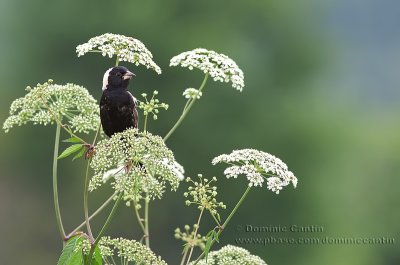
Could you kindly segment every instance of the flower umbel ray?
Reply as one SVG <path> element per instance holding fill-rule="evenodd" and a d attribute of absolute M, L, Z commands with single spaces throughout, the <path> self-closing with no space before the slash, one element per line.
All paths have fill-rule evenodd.
<path fill-rule="evenodd" d="M 268 153 L 253 149 L 244 149 L 240 150 L 236 150 L 229 154 L 225 154 L 215 157 L 212 161 L 213 166 L 218 163 L 225 163 L 230 165 L 230 167 L 226 168 L 224 172 L 227 178 L 236 178 L 240 175 L 245 175 L 249 181 L 249 186 L 262 186 L 265 179 L 267 180 L 267 188 L 279 195 L 280 190 L 291 183 L 296 187 L 298 180 L 290 170 L 289 172 L 287 165 L 278 158 Z"/>

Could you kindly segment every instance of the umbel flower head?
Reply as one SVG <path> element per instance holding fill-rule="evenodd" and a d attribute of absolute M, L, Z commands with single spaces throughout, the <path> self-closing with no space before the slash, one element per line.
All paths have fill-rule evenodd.
<path fill-rule="evenodd" d="M 216 176 L 209 180 L 210 179 L 203 178 L 202 174 L 198 174 L 199 181 L 194 181 L 188 177 L 186 181 L 192 184 L 192 185 L 188 187 L 188 192 L 184 192 L 184 197 L 188 198 L 185 203 L 189 206 L 192 204 L 198 205 L 199 210 L 208 210 L 212 215 L 217 214 L 218 216 L 217 209 L 220 208 L 225 209 L 226 207 L 223 202 L 217 202 L 216 198 L 217 194 L 217 186 L 214 186 L 217 180 Z"/>
<path fill-rule="evenodd" d="M 190 245 L 191 246 L 197 246 L 201 248 L 203 251 L 205 248 L 205 244 L 207 240 L 207 238 L 198 233 L 196 235 L 195 231 L 199 228 L 197 224 L 195 224 L 194 223 L 192 231 L 190 226 L 185 224 L 184 228 L 184 232 L 183 230 L 182 232 L 180 228 L 176 228 L 174 232 L 174 235 L 175 239 L 181 240 L 186 244 Z"/>
<path fill-rule="evenodd" d="M 250 252 L 245 249 L 232 245 L 228 245 L 223 247 L 217 251 L 213 251 L 209 252 L 207 260 L 205 259 L 200 260 L 197 264 L 200 265 L 231 265 L 235 264 L 246 265 L 267 265 L 265 261 L 263 261 L 260 257 L 250 254 Z M 194 261 L 189 264 L 194 265 Z"/>
<path fill-rule="evenodd" d="M 201 48 L 198 48 L 191 51 L 184 52 L 178 55 L 173 57 L 170 61 L 170 66 L 179 66 L 186 67 L 190 69 L 196 68 L 211 76 L 214 81 L 231 82 L 233 87 L 242 92 L 244 85 L 244 75 L 242 71 L 234 61 L 227 56 L 223 54 L 218 53 L 214 51 Z"/>
<path fill-rule="evenodd" d="M 106 264 L 115 264 L 108 261 L 113 261 L 115 256 L 119 259 L 124 260 L 127 264 L 133 261 L 133 264 L 152 265 L 167 265 L 167 263 L 158 256 L 152 252 L 149 248 L 142 244 L 134 240 L 130 240 L 122 238 L 118 238 L 112 239 L 109 237 L 102 237 L 99 242 L 99 246 L 101 255 Z M 90 250 L 90 243 L 88 239 L 85 239 L 81 244 L 76 246 L 76 250 L 82 249 L 85 254 L 88 254 Z"/>
<path fill-rule="evenodd" d="M 244 149 L 240 150 L 236 150 L 229 154 L 225 154 L 215 157 L 212 161 L 213 165 L 223 162 L 232 165 L 225 169 L 224 173 L 227 178 L 237 178 L 238 175 L 245 175 L 249 181 L 249 186 L 262 186 L 264 179 L 267 179 L 267 188 L 279 195 L 279 193 L 282 188 L 292 183 L 296 188 L 298 180 L 290 170 L 289 172 L 287 165 L 278 158 L 268 153 L 252 149 Z"/>
<path fill-rule="evenodd" d="M 188 88 L 183 92 L 183 96 L 188 99 L 200 99 L 202 95 L 202 92 L 194 88 Z"/>
<path fill-rule="evenodd" d="M 171 150 L 167 148 L 162 138 L 151 134 L 147 132 L 142 133 L 135 129 L 128 129 L 123 132 L 114 134 L 110 139 L 105 139 L 99 142 L 96 148 L 96 152 L 91 162 L 91 166 L 94 170 L 94 175 L 90 182 L 89 190 L 92 191 L 103 184 L 105 180 L 104 175 L 111 170 L 120 167 L 120 171 L 114 171 L 114 180 L 112 183 L 113 188 L 119 192 L 124 192 L 124 197 L 131 199 L 138 200 L 142 193 L 148 193 L 150 198 L 161 198 L 167 182 L 171 185 L 172 190 L 176 190 L 180 182 L 183 178 L 183 168 L 175 161 L 174 156 Z"/>
<path fill-rule="evenodd" d="M 3 129 L 7 132 L 16 125 L 20 126 L 29 122 L 45 125 L 59 121 L 65 122 L 74 132 L 83 132 L 87 133 L 92 130 L 97 130 L 100 120 L 99 113 L 99 109 L 96 101 L 84 87 L 73 84 L 59 85 L 55 84 L 50 80 L 43 84 L 39 84 L 33 88 L 29 87 L 25 88 L 28 92 L 24 97 L 16 99 L 11 105 L 10 110 L 10 115 L 3 124 Z"/>
<path fill-rule="evenodd" d="M 116 34 L 107 33 L 102 35 L 91 38 L 88 42 L 77 46 L 76 51 L 79 57 L 89 52 L 101 52 L 103 56 L 107 56 L 111 58 L 115 55 L 120 61 L 124 61 L 132 63 L 138 66 L 140 64 L 152 69 L 161 75 L 161 70 L 159 66 L 153 61 L 153 57 L 152 53 L 148 50 L 142 42 L 134 38 Z"/>

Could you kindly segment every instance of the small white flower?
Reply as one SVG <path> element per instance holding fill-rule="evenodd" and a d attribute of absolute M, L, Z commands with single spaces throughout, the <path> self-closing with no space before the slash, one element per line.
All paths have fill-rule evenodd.
<path fill-rule="evenodd" d="M 20 126 L 29 122 L 33 122 L 33 124 L 39 124 L 46 125 L 57 121 L 61 121 L 75 132 L 82 132 L 87 133 L 91 131 L 97 130 L 100 122 L 99 109 L 97 102 L 84 87 L 73 84 L 59 85 L 55 84 L 50 80 L 43 84 L 38 84 L 35 88 L 27 87 L 28 92 L 24 97 L 16 99 L 11 105 L 10 110 L 10 115 L 3 124 L 3 129 L 7 132 L 16 125 Z"/>
<path fill-rule="evenodd" d="M 128 263 L 147 265 L 167 265 L 167 263 L 159 256 L 152 252 L 149 248 L 137 241 L 120 238 L 111 239 L 110 237 L 102 237 L 99 242 L 99 247 L 103 258 L 111 257 L 111 260 L 118 259 L 122 259 Z M 89 240 L 86 241 L 89 243 Z"/>
<path fill-rule="evenodd" d="M 110 139 L 105 139 L 99 142 L 96 148 L 96 152 L 90 165 L 94 170 L 94 175 L 91 180 L 89 186 L 89 190 L 91 191 L 104 184 L 104 182 L 113 177 L 112 187 L 119 192 L 124 192 L 124 198 L 133 199 L 140 198 L 143 193 L 148 193 L 151 198 L 161 198 L 168 182 L 172 190 L 176 190 L 183 177 L 184 169 L 176 162 L 172 151 L 168 149 L 161 137 L 153 135 L 149 133 L 142 133 L 135 129 L 128 129 L 123 132 L 114 134 Z"/>
<path fill-rule="evenodd" d="M 152 53 L 148 50 L 142 42 L 134 38 L 116 34 L 108 33 L 102 35 L 91 38 L 88 42 L 77 46 L 76 51 L 79 57 L 89 52 L 101 52 L 102 56 L 107 56 L 111 58 L 115 55 L 121 61 L 126 61 L 134 64 L 137 66 L 141 64 L 148 68 L 151 68 L 159 74 L 161 74 L 161 70 L 159 66 L 153 61 L 153 57 Z"/>
<path fill-rule="evenodd" d="M 215 157 L 212 161 L 213 165 L 223 162 L 232 165 L 225 169 L 224 173 L 227 178 L 237 178 L 238 175 L 245 175 L 249 181 L 249 186 L 262 186 L 264 179 L 267 179 L 267 188 L 272 191 L 278 194 L 282 188 L 292 183 L 296 188 L 298 180 L 290 170 L 289 172 L 287 165 L 278 158 L 268 153 L 252 149 L 243 149 L 241 150 L 236 150 L 229 154 L 225 154 Z"/>
<path fill-rule="evenodd" d="M 201 48 L 198 48 L 191 51 L 184 52 L 178 55 L 173 57 L 170 61 L 170 66 L 179 66 L 186 67 L 190 70 L 196 68 L 200 70 L 206 74 L 208 74 L 212 77 L 214 81 L 227 82 L 231 82 L 233 87 L 242 92 L 244 85 L 244 75 L 242 71 L 234 61 L 227 56 L 223 54 L 218 53 L 214 51 Z"/>
<path fill-rule="evenodd" d="M 188 88 L 183 92 L 183 96 L 188 99 L 200 99 L 201 95 L 202 97 L 202 92 L 194 88 Z"/>
<path fill-rule="evenodd" d="M 223 246 L 219 251 L 213 251 L 209 252 L 207 260 L 205 259 L 200 260 L 197 264 L 200 265 L 235 265 L 233 264 L 242 265 L 240 264 L 247 265 L 267 265 L 265 261 L 263 261 L 260 257 L 253 255 L 247 250 L 243 248 L 231 245 Z M 194 262 L 191 262 L 190 265 L 194 265 Z"/>

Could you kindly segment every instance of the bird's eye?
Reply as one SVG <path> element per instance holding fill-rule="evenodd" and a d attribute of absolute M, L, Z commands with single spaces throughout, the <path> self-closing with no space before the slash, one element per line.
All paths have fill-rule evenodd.
<path fill-rule="evenodd" d="M 118 72 L 117 71 L 116 76 L 121 77 L 122 75 L 122 73 Z"/>

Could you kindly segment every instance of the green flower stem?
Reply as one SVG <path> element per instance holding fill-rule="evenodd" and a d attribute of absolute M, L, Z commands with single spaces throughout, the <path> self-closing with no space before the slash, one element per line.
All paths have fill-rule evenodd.
<path fill-rule="evenodd" d="M 149 249 L 150 247 L 150 242 L 149 225 L 149 205 L 150 199 L 147 195 L 145 201 L 145 239 L 146 245 Z"/>
<path fill-rule="evenodd" d="M 87 163 L 86 170 L 85 178 L 84 195 L 84 213 L 86 226 L 89 238 L 91 243 L 93 243 L 94 240 L 93 235 L 91 229 L 89 218 L 88 209 L 88 198 L 89 192 L 88 188 L 89 182 L 89 171 L 90 163 L 91 159 L 89 159 Z"/>
<path fill-rule="evenodd" d="M 117 194 L 117 192 L 116 192 L 108 198 L 93 214 L 89 216 L 88 220 L 91 220 L 93 218 L 105 208 L 113 199 Z M 86 225 L 86 219 L 67 236 L 70 237 L 76 233 L 80 229 Z"/>
<path fill-rule="evenodd" d="M 61 128 L 60 124 L 57 124 L 56 131 L 54 148 L 53 165 L 53 190 L 54 202 L 56 218 L 59 232 L 62 239 L 63 241 L 65 237 L 65 232 L 63 226 L 60 210 L 59 202 L 58 197 L 57 175 L 58 159 L 59 146 L 60 134 L 60 128 Z"/>
<path fill-rule="evenodd" d="M 239 200 L 234 208 L 225 221 L 222 226 L 223 227 L 220 227 L 218 232 L 217 233 L 217 238 L 219 238 L 219 237 L 222 232 L 226 227 L 229 222 L 238 209 L 239 207 L 243 202 L 251 188 L 249 185 L 247 188 L 240 199 Z M 205 253 L 203 250 L 203 253 L 194 261 L 194 265 L 196 265 L 200 260 L 200 259 L 204 257 Z M 217 239 L 213 239 L 211 243 L 210 249 L 212 247 L 216 240 Z"/>
<path fill-rule="evenodd" d="M 189 249 L 188 245 L 186 245 L 184 251 L 184 252 L 180 265 L 184 265 L 186 258 L 187 255 L 189 251 Z"/>
<path fill-rule="evenodd" d="M 220 227 L 222 225 L 220 223 L 213 213 L 211 213 L 212 216 L 218 226 Z"/>
<path fill-rule="evenodd" d="M 199 227 L 200 223 L 204 210 L 204 208 L 202 208 L 202 209 L 199 216 L 197 223 L 197 225 L 195 229 L 193 237 L 193 241 L 190 248 L 190 252 L 187 260 L 186 265 L 188 265 L 190 261 L 194 248 L 194 241 L 196 240 L 197 234 Z"/>
<path fill-rule="evenodd" d="M 92 258 L 94 251 L 100 240 L 103 235 L 108 228 L 114 216 L 123 197 L 123 192 L 120 192 L 120 193 L 109 215 L 105 223 L 101 229 L 93 244 L 92 243 L 91 248 L 89 254 L 89 265 L 91 264 Z"/>
<path fill-rule="evenodd" d="M 135 212 L 135 214 L 137 218 L 139 224 L 144 234 L 144 237 L 146 237 L 146 233 L 145 235 L 146 231 L 145 226 L 143 224 L 142 218 L 140 216 L 139 211 L 138 211 L 136 202 L 134 200 L 134 207 L 133 205 Z"/>
<path fill-rule="evenodd" d="M 172 128 L 167 134 L 164 138 L 163 140 L 166 141 L 179 126 L 182 122 L 190 110 L 193 105 L 196 101 L 197 98 L 194 98 L 185 108 L 183 112 L 178 120 Z M 208 78 L 208 74 L 206 74 L 201 85 L 199 89 L 199 91 L 200 93 L 203 89 L 206 83 Z"/>
<path fill-rule="evenodd" d="M 94 240 L 94 238 L 91 230 L 89 214 L 88 202 L 89 190 L 89 171 L 91 159 L 92 158 L 88 159 L 85 176 L 84 193 L 84 213 L 86 226 L 89 238 L 92 243 Z M 92 146 L 94 146 L 98 137 L 100 129 L 101 129 L 101 125 L 99 125 L 93 140 L 93 142 Z"/>
<path fill-rule="evenodd" d="M 144 126 L 143 132 L 144 131 L 145 133 L 147 129 L 147 125 L 148 115 L 145 115 Z"/>

